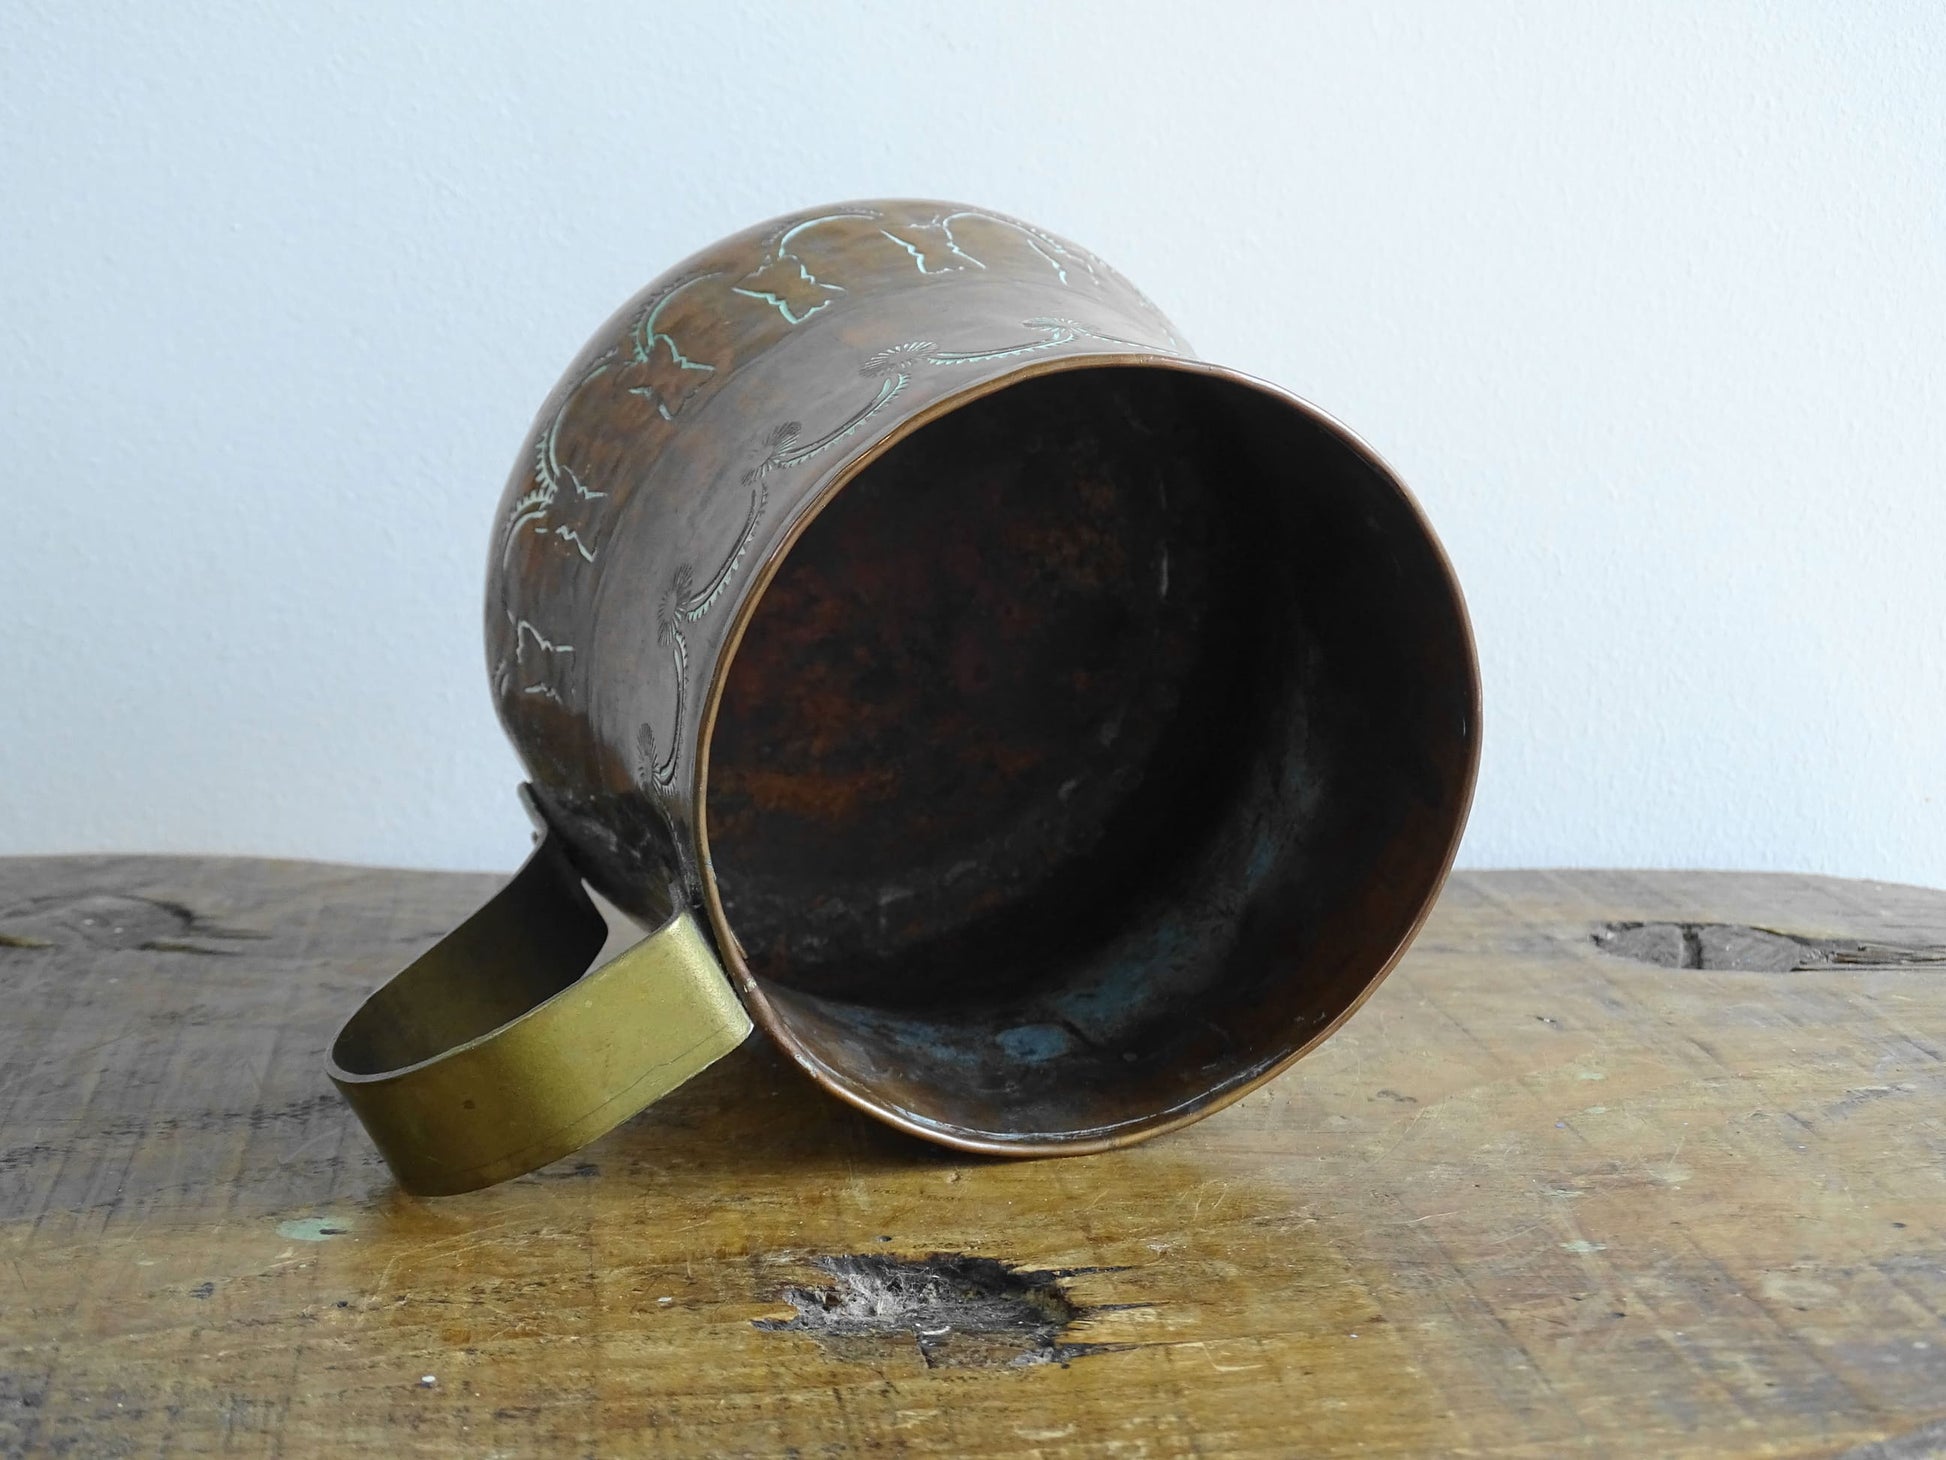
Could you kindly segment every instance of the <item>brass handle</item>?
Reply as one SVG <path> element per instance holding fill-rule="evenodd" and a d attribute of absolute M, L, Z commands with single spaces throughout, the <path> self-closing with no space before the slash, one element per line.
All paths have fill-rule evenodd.
<path fill-rule="evenodd" d="M 474 1190 L 536 1169 L 585 1145 L 736 1048 L 753 1028 L 703 933 L 687 909 L 592 971 L 609 929 L 554 834 L 543 827 L 535 851 L 512 879 L 469 918 L 371 995 L 339 1031 L 328 1060 L 328 1072 L 407 1191 L 439 1196 Z"/>

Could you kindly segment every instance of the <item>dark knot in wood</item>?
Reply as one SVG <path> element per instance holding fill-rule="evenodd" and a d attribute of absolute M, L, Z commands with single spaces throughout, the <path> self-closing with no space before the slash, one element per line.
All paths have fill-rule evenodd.
<path fill-rule="evenodd" d="M 988 1257 L 938 1252 L 915 1260 L 871 1253 L 812 1258 L 810 1263 L 835 1279 L 830 1288 L 787 1287 L 780 1296 L 798 1311 L 794 1318 L 755 1320 L 757 1329 L 808 1335 L 837 1357 L 863 1361 L 882 1360 L 890 1349 L 912 1343 L 927 1368 L 1014 1367 L 1067 1362 L 1084 1355 L 1122 1349 L 1129 1345 L 1070 1342 L 1063 1337 L 1071 1325 L 1093 1313 L 1135 1305 L 1084 1307 L 1070 1298 L 1063 1280 L 1081 1273 L 1113 1269 L 1025 1270 Z"/>

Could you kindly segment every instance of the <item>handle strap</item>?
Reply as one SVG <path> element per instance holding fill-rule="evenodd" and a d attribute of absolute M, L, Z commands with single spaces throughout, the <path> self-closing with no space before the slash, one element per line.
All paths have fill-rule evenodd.
<path fill-rule="evenodd" d="M 328 1071 L 405 1189 L 422 1196 L 471 1191 L 537 1169 L 587 1144 L 739 1046 L 753 1026 L 688 909 L 590 972 L 610 930 L 554 834 L 544 828 L 533 854 L 509 882 L 469 918 L 371 995 L 346 1023 L 329 1052 Z"/>

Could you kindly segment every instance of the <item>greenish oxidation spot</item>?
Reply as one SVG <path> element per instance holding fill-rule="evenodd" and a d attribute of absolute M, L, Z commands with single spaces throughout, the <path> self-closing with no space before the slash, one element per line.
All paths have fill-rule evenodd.
<path fill-rule="evenodd" d="M 1099 972 L 1045 1001 L 1066 1025 L 1077 1025 L 1092 1035 L 1116 1028 L 1132 1009 L 1142 1006 L 1154 985 L 1167 982 L 1171 973 L 1191 963 L 1198 944 L 1195 929 L 1186 919 L 1167 913 L 1149 926 L 1135 931 L 1120 942 L 1111 961 Z"/>
<path fill-rule="evenodd" d="M 1245 886 L 1253 890 L 1260 886 L 1277 867 L 1283 847 L 1282 839 L 1270 832 L 1271 828 L 1264 828 L 1258 835 L 1249 854 L 1245 868 Z"/>
<path fill-rule="evenodd" d="M 290 1240 L 321 1242 L 350 1232 L 353 1223 L 348 1219 L 329 1216 L 286 1220 L 278 1224 L 277 1230 L 280 1236 Z"/>
<path fill-rule="evenodd" d="M 1567 1243 L 1560 1244 L 1563 1250 L 1580 1255 L 1586 1255 L 1606 1250 L 1606 1244 L 1596 1243 L 1583 1239 L 1578 1239 Z"/>
<path fill-rule="evenodd" d="M 1049 1060 L 1067 1052 L 1073 1043 L 1069 1033 L 1056 1025 L 1043 1023 L 1018 1026 L 1004 1031 L 995 1036 L 996 1041 L 1009 1055 L 1026 1062 L 1035 1063 Z"/>

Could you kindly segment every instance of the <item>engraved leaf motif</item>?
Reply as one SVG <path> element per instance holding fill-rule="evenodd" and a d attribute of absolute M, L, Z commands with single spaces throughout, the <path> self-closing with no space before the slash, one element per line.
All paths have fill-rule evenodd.
<path fill-rule="evenodd" d="M 618 386 L 623 390 L 651 401 L 665 419 L 672 419 L 714 372 L 714 367 L 691 360 L 684 356 L 666 334 L 655 334 L 649 339 L 646 357 L 630 361 L 618 367 L 615 373 Z"/>
<path fill-rule="evenodd" d="M 961 247 L 954 235 L 951 218 L 928 222 L 912 222 L 879 229 L 881 235 L 909 255 L 920 274 L 928 276 L 959 271 L 969 268 L 986 269 L 985 263 Z"/>
<path fill-rule="evenodd" d="M 928 362 L 928 356 L 938 347 L 934 341 L 909 341 L 879 351 L 866 358 L 860 369 L 860 374 L 867 377 L 875 377 L 908 373 L 918 366 Z"/>
<path fill-rule="evenodd" d="M 776 307 L 788 323 L 796 325 L 830 303 L 834 297 L 844 292 L 843 287 L 819 281 L 797 256 L 784 252 L 745 276 L 732 286 L 733 292 L 764 301 Z"/>

